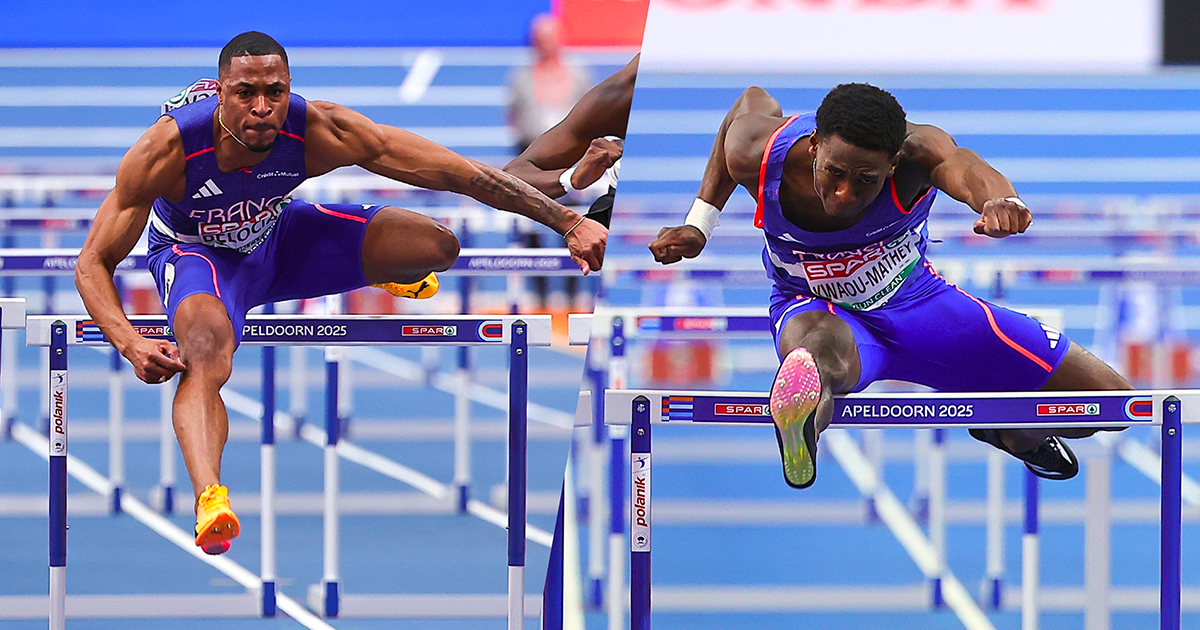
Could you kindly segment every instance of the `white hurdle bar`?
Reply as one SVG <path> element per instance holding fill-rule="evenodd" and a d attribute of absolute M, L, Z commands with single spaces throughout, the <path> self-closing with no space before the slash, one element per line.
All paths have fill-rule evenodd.
<path fill-rule="evenodd" d="M 243 345 L 317 345 L 329 347 L 364 345 L 505 345 L 510 347 L 508 525 L 509 534 L 508 617 L 510 630 L 522 629 L 524 616 L 526 429 L 528 346 L 551 344 L 551 321 L 549 316 L 334 316 L 248 316 L 243 332 Z M 50 357 L 52 432 L 62 426 L 62 479 L 51 487 L 52 506 L 61 498 L 61 514 L 51 509 L 51 553 L 52 579 L 51 610 L 65 610 L 66 354 L 68 345 L 105 345 L 109 343 L 92 320 L 85 316 L 38 316 L 27 318 L 27 344 L 34 346 L 52 346 Z M 338 589 L 337 532 L 338 428 L 336 388 L 336 361 L 330 361 L 332 375 L 327 400 L 325 474 L 325 528 L 324 575 L 321 583 L 309 590 L 318 612 L 330 617 L 338 616 L 341 607 Z M 146 338 L 173 339 L 165 316 L 132 317 L 129 322 Z M 263 490 L 274 486 L 273 456 L 264 442 Z M 264 546 L 275 540 L 269 510 L 263 512 Z M 274 595 L 274 582 L 262 579 L 262 596 Z M 264 551 L 264 570 L 273 567 L 273 549 Z M 56 556 L 56 535 L 62 540 Z M 56 454 L 56 442 L 51 441 L 51 454 Z M 63 588 L 54 589 L 55 575 Z M 52 480 L 56 462 L 51 458 Z"/>
<path fill-rule="evenodd" d="M 1181 424 L 1200 424 L 1200 390 L 1152 391 L 1129 392 L 857 394 L 836 397 L 832 426 L 861 428 L 1042 427 L 1104 427 L 1158 425 L 1163 426 L 1160 615 L 1160 630 L 1180 630 Z M 651 425 L 693 423 L 771 427 L 768 394 L 740 392 L 633 390 L 611 390 L 605 393 L 605 423 L 631 426 L 631 589 L 630 614 L 632 630 L 650 630 L 650 564 L 652 511 L 650 497 Z"/>

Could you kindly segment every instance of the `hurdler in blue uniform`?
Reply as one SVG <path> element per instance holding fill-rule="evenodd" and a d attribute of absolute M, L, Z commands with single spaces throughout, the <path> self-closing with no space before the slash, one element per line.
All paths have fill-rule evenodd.
<path fill-rule="evenodd" d="M 667 229 L 649 246 L 657 261 L 667 264 L 699 255 L 711 234 L 719 212 L 739 183 L 757 199 L 756 226 L 764 230 L 763 262 L 773 282 L 770 311 L 776 348 L 783 362 L 772 386 L 771 407 L 788 484 L 805 488 L 814 481 L 816 436 L 832 421 L 832 395 L 860 390 L 880 379 L 903 380 L 946 391 L 1108 390 L 1132 388 L 1124 378 L 1059 332 L 1024 315 L 973 297 L 940 277 L 925 256 L 928 239 L 926 220 L 938 189 L 980 213 L 973 230 L 996 239 L 1025 232 L 1033 218 L 1009 180 L 935 126 L 908 124 L 902 108 L 889 93 L 866 84 L 845 84 L 832 89 L 814 114 L 784 118 L 777 102 L 759 88 L 746 89 L 723 121 L 696 201 L 684 225 Z M 971 430 L 972 435 L 1021 458 L 1034 473 L 1053 480 L 1076 475 L 1079 464 L 1061 437 L 1085 437 L 1095 430 Z"/>
<path fill-rule="evenodd" d="M 458 242 L 449 229 L 422 215 L 389 206 L 329 205 L 293 201 L 288 195 L 302 181 L 350 164 L 407 184 L 468 195 L 485 204 L 531 218 L 561 233 L 582 272 L 601 268 L 607 229 L 557 204 L 518 179 L 397 128 L 378 124 L 338 104 L 305 100 L 291 93 L 286 51 L 262 32 L 236 36 L 220 53 L 218 81 L 203 80 L 165 106 L 172 111 L 158 120 L 129 151 L 118 168 L 116 186 L 101 205 L 78 261 L 75 280 L 88 312 L 144 382 L 157 383 L 181 374 L 174 404 L 174 425 L 196 497 L 196 544 L 209 553 L 223 553 L 240 528 L 220 479 L 220 464 L 229 422 L 218 391 L 229 376 L 247 310 L 258 304 L 338 293 L 371 284 L 390 285 L 392 291 L 420 298 L 435 291 L 433 272 L 448 269 L 458 256 Z M 178 344 L 141 337 L 126 319 L 111 274 L 134 245 L 150 221 L 150 263 Z"/>

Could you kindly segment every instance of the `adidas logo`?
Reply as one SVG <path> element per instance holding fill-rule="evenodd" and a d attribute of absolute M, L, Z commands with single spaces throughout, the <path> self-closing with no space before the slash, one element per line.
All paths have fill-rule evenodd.
<path fill-rule="evenodd" d="M 192 197 L 194 199 L 198 199 L 210 197 L 223 194 L 223 192 L 212 179 L 208 179 Z"/>
<path fill-rule="evenodd" d="M 1061 337 L 1061 333 L 1055 329 L 1044 324 L 1041 325 L 1049 341 L 1051 349 L 1055 349 Z"/>

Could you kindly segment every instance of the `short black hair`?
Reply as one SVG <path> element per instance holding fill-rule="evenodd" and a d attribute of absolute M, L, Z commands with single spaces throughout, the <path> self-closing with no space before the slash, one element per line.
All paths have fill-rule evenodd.
<path fill-rule="evenodd" d="M 220 75 L 230 70 L 232 57 L 253 56 L 280 55 L 286 67 L 288 63 L 288 58 L 285 50 L 278 42 L 266 34 L 255 31 L 249 31 L 236 36 L 225 45 L 220 54 L 218 67 Z"/>
<path fill-rule="evenodd" d="M 836 135 L 854 146 L 871 151 L 882 151 L 893 158 L 900 150 L 906 135 L 905 111 L 889 92 L 865 83 L 849 83 L 838 85 L 825 96 L 816 113 L 817 132 L 822 135 Z"/>

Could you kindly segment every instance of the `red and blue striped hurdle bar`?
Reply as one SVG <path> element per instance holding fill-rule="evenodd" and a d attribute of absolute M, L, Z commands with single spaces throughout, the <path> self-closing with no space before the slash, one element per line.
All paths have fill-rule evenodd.
<path fill-rule="evenodd" d="M 832 426 L 845 428 L 1072 427 L 1162 426 L 1162 481 L 1160 630 L 1180 630 L 1181 548 L 1181 452 L 1182 424 L 1200 424 L 1200 390 L 1147 391 L 1131 392 L 854 394 L 836 397 Z M 608 390 L 605 394 L 605 423 L 631 426 L 630 620 L 632 630 L 649 630 L 651 619 L 651 440 L 651 425 L 689 424 L 774 426 L 768 412 L 769 396 L 763 393 L 737 392 L 638 390 Z"/>
<path fill-rule="evenodd" d="M 525 558 L 528 347 L 551 345 L 551 316 L 325 316 L 253 315 L 246 317 L 242 343 L 248 345 L 313 345 L 322 346 L 389 345 L 510 346 L 508 524 L 508 628 L 518 630 L 523 627 Z M 67 350 L 70 345 L 102 346 L 110 343 L 88 316 L 36 316 L 27 318 L 27 344 L 33 346 L 50 346 L 51 470 L 50 504 L 51 628 L 60 628 L 65 610 L 66 514 L 66 410 Z M 338 457 L 335 451 L 340 430 L 336 409 L 336 386 L 330 387 L 326 413 L 324 577 L 321 583 L 321 613 L 335 618 L 339 611 L 336 496 L 338 483 Z M 128 320 L 145 338 L 174 340 L 165 316 L 135 316 Z M 274 585 L 272 548 L 270 563 L 264 562 L 263 594 L 274 596 Z M 263 507 L 264 547 L 275 538 L 269 508 Z M 336 361 L 332 370 L 331 378 L 336 379 Z M 61 428 L 61 443 L 55 440 Z"/>

